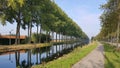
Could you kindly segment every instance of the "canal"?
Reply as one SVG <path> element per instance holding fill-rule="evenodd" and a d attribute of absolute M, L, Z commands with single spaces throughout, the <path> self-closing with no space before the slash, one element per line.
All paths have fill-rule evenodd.
<path fill-rule="evenodd" d="M 29 68 L 33 66 L 34 65 L 43 64 L 58 58 L 64 55 L 65 54 L 69 53 L 70 52 L 75 48 L 79 46 L 83 47 L 81 46 L 85 45 L 82 43 L 76 42 L 78 43 L 66 44 L 62 44 L 49 46 L 47 47 L 37 48 L 24 50 L 14 51 L 4 53 L 0 53 L 0 68 Z"/>

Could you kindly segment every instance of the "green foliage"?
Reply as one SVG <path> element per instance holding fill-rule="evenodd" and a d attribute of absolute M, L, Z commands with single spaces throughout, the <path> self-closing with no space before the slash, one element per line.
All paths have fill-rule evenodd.
<path fill-rule="evenodd" d="M 5 25 L 6 24 L 5 19 L 5 15 L 0 15 L 0 21 L 2 25 Z"/>
<path fill-rule="evenodd" d="M 87 35 L 83 32 L 76 22 L 75 22 L 69 17 L 68 16 L 58 5 L 54 2 L 50 0 L 11 0 L 5 1 L 7 0 L 1 0 L 0 3 L 0 18 L 3 24 L 7 21 L 12 24 L 16 22 L 17 23 L 16 36 L 18 36 L 20 32 L 20 27 L 21 25 L 23 29 L 27 29 L 27 28 L 31 30 L 30 27 L 36 27 L 34 26 L 35 24 L 38 28 L 40 26 L 42 30 L 49 32 L 54 32 L 59 33 L 66 36 L 71 36 L 75 38 L 84 39 L 88 39 Z"/>
<path fill-rule="evenodd" d="M 96 38 L 99 40 L 106 40 L 112 38 L 111 41 L 114 37 L 115 40 L 116 37 L 118 25 L 118 23 L 120 20 L 119 16 L 120 12 L 119 10 L 120 10 L 119 6 L 120 7 L 119 3 L 120 5 L 120 1 L 118 0 L 107 0 L 107 3 L 102 5 L 101 8 L 104 12 L 103 13 L 100 17 L 101 21 L 101 25 L 102 29 L 101 27 L 101 32 L 98 34 Z"/>

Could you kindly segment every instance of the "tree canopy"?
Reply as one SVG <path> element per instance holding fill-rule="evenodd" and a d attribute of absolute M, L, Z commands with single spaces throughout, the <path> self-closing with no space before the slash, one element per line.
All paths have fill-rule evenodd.
<path fill-rule="evenodd" d="M 0 0 L 0 20 L 3 25 L 6 24 L 8 23 L 6 22 L 13 24 L 13 23 L 17 23 L 16 32 L 16 42 L 18 43 L 17 39 L 19 39 L 20 33 L 20 27 L 24 28 L 23 29 L 35 27 L 34 25 L 35 25 L 36 23 L 37 27 L 42 27 L 40 28 L 46 31 L 60 33 L 63 35 L 70 36 L 81 39 L 88 39 L 87 35 L 83 32 L 79 26 L 58 6 L 54 1 L 48 0 Z"/>
<path fill-rule="evenodd" d="M 119 17 L 120 13 L 120 1 L 118 0 L 107 0 L 107 3 L 102 5 L 101 4 L 101 9 L 104 10 L 102 15 L 100 16 L 101 22 L 101 27 L 102 25 L 101 31 L 96 37 L 97 39 L 102 40 L 107 40 L 105 41 L 114 40 L 115 41 L 116 40 L 118 35 L 116 34 L 119 34 L 120 31 L 118 29 L 120 26 L 119 27 L 120 19 L 120 15 Z"/>

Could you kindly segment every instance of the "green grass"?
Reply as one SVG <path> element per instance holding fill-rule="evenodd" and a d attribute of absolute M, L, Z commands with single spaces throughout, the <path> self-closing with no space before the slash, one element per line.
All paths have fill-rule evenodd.
<path fill-rule="evenodd" d="M 93 43 L 88 45 L 83 47 L 84 48 L 81 48 L 79 47 L 74 50 L 70 53 L 66 55 L 64 55 L 64 56 L 52 61 L 45 64 L 44 64 L 33 66 L 33 68 L 71 68 L 73 64 L 74 64 L 79 61 L 89 53 L 95 48 L 96 48 L 97 44 L 96 42 Z"/>
<path fill-rule="evenodd" d="M 6 52 L 15 50 L 26 49 L 38 48 L 42 47 L 51 46 L 53 44 L 49 43 L 43 43 L 39 44 L 27 44 L 15 45 L 11 45 L 7 46 L 9 45 L 0 46 L 0 52 Z"/>
<path fill-rule="evenodd" d="M 120 52 L 114 51 L 115 49 L 115 47 L 113 47 L 109 44 L 104 44 L 105 56 L 105 68 L 120 68 Z"/>
<path fill-rule="evenodd" d="M 12 45 L 7 46 L 9 45 L 0 45 L 0 52 L 6 52 L 15 50 L 26 49 L 38 48 L 43 47 L 50 46 L 54 44 L 55 45 L 63 44 L 70 43 L 75 43 L 77 41 L 63 41 L 59 42 L 56 42 L 44 43 L 30 44 L 26 44 Z"/>

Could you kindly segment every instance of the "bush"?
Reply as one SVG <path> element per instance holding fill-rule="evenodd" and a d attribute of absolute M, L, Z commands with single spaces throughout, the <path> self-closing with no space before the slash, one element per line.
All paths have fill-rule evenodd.
<path fill-rule="evenodd" d="M 33 33 L 32 36 L 32 41 L 35 43 L 39 43 L 39 40 L 41 43 L 50 42 L 51 40 L 51 36 L 50 35 L 42 34 L 38 34 L 38 35 L 35 33 Z M 40 39 L 40 37 L 41 38 L 41 42 Z"/>

